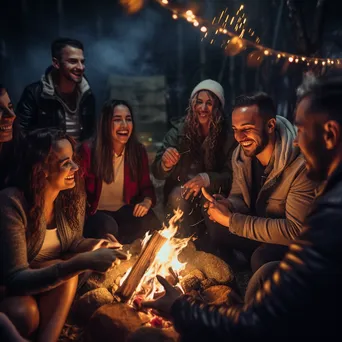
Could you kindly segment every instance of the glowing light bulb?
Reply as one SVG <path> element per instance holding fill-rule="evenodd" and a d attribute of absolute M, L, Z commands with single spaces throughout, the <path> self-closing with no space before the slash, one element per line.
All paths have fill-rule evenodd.
<path fill-rule="evenodd" d="M 193 24 L 195 27 L 199 26 L 199 25 L 198 21 L 194 21 Z"/>
<path fill-rule="evenodd" d="M 271 54 L 270 53 L 269 50 L 264 50 L 264 54 L 267 55 Z"/>
<path fill-rule="evenodd" d="M 178 20 L 178 15 L 177 14 L 173 14 L 172 17 L 172 18 L 176 20 L 177 18 Z"/>
<path fill-rule="evenodd" d="M 202 26 L 200 30 L 202 31 L 200 32 L 207 32 L 207 28 L 204 26 Z"/>
<path fill-rule="evenodd" d="M 317 65 L 318 64 L 318 60 L 316 60 L 313 62 Z"/>
<path fill-rule="evenodd" d="M 297 57 L 295 60 L 295 63 L 298 63 L 299 59 Z"/>
<path fill-rule="evenodd" d="M 168 0 L 162 0 L 162 3 L 166 5 L 167 3 L 168 5 Z"/>
<path fill-rule="evenodd" d="M 281 58 L 281 54 L 277 54 L 277 58 Z"/>
<path fill-rule="evenodd" d="M 288 60 L 291 64 L 292 63 L 294 59 L 293 57 L 289 57 Z"/>
<path fill-rule="evenodd" d="M 192 16 L 193 14 L 194 13 L 190 10 L 186 11 L 186 13 L 187 16 Z"/>

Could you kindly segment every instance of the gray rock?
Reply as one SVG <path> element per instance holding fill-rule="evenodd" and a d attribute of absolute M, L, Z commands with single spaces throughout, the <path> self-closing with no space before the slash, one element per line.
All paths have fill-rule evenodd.
<path fill-rule="evenodd" d="M 122 341 L 126 341 L 129 335 L 149 322 L 149 317 L 141 312 L 138 312 L 126 304 L 116 303 L 118 304 L 113 304 L 105 305 L 100 308 L 94 313 L 89 322 L 86 333 L 87 337 L 87 341 L 98 342 L 98 341 L 105 342 Z"/>
<path fill-rule="evenodd" d="M 105 288 L 99 288 L 88 292 L 75 301 L 73 307 L 73 312 L 75 313 L 75 317 L 82 322 L 85 323 L 89 320 L 91 316 L 98 308 L 102 306 L 113 302 L 113 297 L 109 291 Z"/>

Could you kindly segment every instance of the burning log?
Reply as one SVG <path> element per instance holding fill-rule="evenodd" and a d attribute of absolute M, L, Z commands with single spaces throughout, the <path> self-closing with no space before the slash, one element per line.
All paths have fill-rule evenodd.
<path fill-rule="evenodd" d="M 140 282 L 145 273 L 149 267 L 153 262 L 157 254 L 161 248 L 167 240 L 167 239 L 155 231 L 152 235 L 129 274 L 117 291 L 116 293 L 125 300 L 129 300 L 132 296 Z"/>

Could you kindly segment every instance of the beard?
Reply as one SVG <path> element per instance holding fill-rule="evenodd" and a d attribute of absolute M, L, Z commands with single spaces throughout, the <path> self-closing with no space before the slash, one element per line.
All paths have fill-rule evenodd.
<path fill-rule="evenodd" d="M 322 144 L 316 143 L 314 144 L 316 145 L 315 149 L 311 150 L 314 157 L 310 159 L 306 159 L 307 177 L 312 180 L 317 182 L 321 182 L 326 180 L 328 176 L 329 168 L 331 164 L 333 157 L 331 151 L 324 149 Z M 305 154 L 303 153 L 303 154 L 305 158 Z"/>
<path fill-rule="evenodd" d="M 242 148 L 244 152 L 245 156 L 250 157 L 254 157 L 262 152 L 268 144 L 270 140 L 270 138 L 266 130 L 263 130 L 261 133 L 261 138 L 259 143 L 254 140 L 252 144 L 256 144 L 256 146 L 254 149 L 250 150 L 246 149 L 241 145 Z"/>

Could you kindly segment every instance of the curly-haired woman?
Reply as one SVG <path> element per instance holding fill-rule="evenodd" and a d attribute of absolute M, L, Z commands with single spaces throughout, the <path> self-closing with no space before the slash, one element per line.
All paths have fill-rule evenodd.
<path fill-rule="evenodd" d="M 23 336 L 27 337 L 36 331 L 36 340 L 44 342 L 57 340 L 71 306 L 75 293 L 79 274 L 87 270 L 104 272 L 113 265 L 116 257 L 120 252 L 109 248 L 117 248 L 121 246 L 113 236 L 107 236 L 108 239 L 84 239 L 82 235 L 85 209 L 85 197 L 74 156 L 74 140 L 60 132 L 43 129 L 29 133 L 24 140 L 25 144 L 18 169 L 10 181 L 11 187 L 6 188 L 0 192 L 0 284 L 1 290 L 0 311 L 6 314 Z M 76 253 L 73 257 L 62 261 L 66 253 Z"/>
<path fill-rule="evenodd" d="M 201 221 L 200 199 L 202 186 L 213 192 L 229 193 L 232 177 L 231 156 L 236 144 L 228 122 L 224 115 L 224 107 L 225 103 L 223 87 L 215 81 L 208 79 L 200 83 L 193 89 L 185 118 L 168 132 L 159 151 L 152 165 L 152 173 L 158 179 L 166 180 L 164 187 L 164 199 L 169 212 L 178 207 L 184 211 L 181 233 L 187 236 L 195 232 L 199 233 L 196 223 Z"/>

